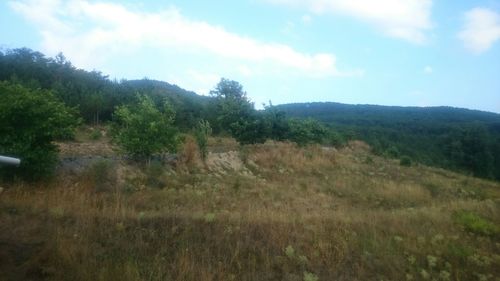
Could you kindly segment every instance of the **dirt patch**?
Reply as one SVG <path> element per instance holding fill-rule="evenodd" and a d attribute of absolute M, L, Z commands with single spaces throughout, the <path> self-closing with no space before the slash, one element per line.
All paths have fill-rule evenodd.
<path fill-rule="evenodd" d="M 93 142 L 86 143 L 74 142 L 64 142 L 56 143 L 59 149 L 60 156 L 63 157 L 89 156 L 109 156 L 116 155 L 116 148 L 108 142 L 100 141 Z"/>
<path fill-rule="evenodd" d="M 230 152 L 213 153 L 209 153 L 206 160 L 206 163 L 209 170 L 210 171 L 217 174 L 225 174 L 229 172 L 236 172 L 246 176 L 253 176 L 252 172 L 248 169 L 242 161 L 240 157 L 238 152 L 234 151 L 228 151 Z"/>

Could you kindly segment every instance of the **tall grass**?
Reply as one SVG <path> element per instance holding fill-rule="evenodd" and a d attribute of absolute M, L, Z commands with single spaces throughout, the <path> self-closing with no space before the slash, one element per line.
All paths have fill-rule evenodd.
<path fill-rule="evenodd" d="M 135 183 L 125 179 L 130 173 L 117 172 L 113 187 L 95 193 L 97 180 L 109 177 L 97 171 L 69 182 L 62 177 L 50 184 L 9 186 L 0 196 L 0 268 L 5 280 L 47 279 L 52 280 L 425 280 L 493 280 L 500 275 L 499 238 L 481 230 L 496 229 L 500 222 L 500 184 L 422 167 L 401 167 L 398 162 L 373 156 L 363 144 L 337 151 L 314 147 L 301 148 L 285 143 L 269 143 L 246 147 L 246 164 L 253 174 L 253 178 L 231 170 L 221 176 L 216 176 L 204 169 L 160 170 L 168 182 L 163 189 L 150 187 L 127 190 L 126 185 Z M 120 166 L 124 163 L 117 163 L 116 171 L 146 169 L 135 173 L 147 175 L 147 168 Z M 184 154 L 191 155 L 192 150 L 186 145 Z M 190 161 L 180 160 L 185 166 Z"/>

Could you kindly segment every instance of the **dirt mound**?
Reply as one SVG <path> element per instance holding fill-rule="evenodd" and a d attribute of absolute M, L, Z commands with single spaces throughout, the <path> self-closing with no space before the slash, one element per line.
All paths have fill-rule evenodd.
<path fill-rule="evenodd" d="M 248 169 L 242 161 L 240 157 L 238 152 L 234 151 L 228 151 L 230 152 L 213 153 L 209 153 L 207 156 L 206 163 L 209 170 L 214 173 L 219 174 L 225 174 L 229 172 L 236 172 L 246 176 L 253 176 L 252 172 Z"/>

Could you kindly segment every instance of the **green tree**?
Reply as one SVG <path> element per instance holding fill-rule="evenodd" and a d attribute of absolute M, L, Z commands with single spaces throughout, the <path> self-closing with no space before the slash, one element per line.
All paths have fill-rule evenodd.
<path fill-rule="evenodd" d="M 75 127 L 79 120 L 75 115 L 75 111 L 67 107 L 54 96 L 49 90 L 31 90 L 20 85 L 0 81 L 0 154 L 17 156 L 22 159 L 21 166 L 17 168 L 7 167 L 0 167 L 0 176 L 11 179 L 17 177 L 29 180 L 34 180 L 51 175 L 57 161 L 57 148 L 53 141 L 59 139 L 68 138 L 72 136 Z"/>
<path fill-rule="evenodd" d="M 264 117 L 268 127 L 268 137 L 274 140 L 281 141 L 285 140 L 290 129 L 288 120 L 287 120 L 285 112 L 280 110 L 273 105 L 270 101 L 268 106 L 264 106 L 265 110 L 264 111 Z"/>
<path fill-rule="evenodd" d="M 112 136 L 114 141 L 127 153 L 137 159 L 149 159 L 154 153 L 171 152 L 175 152 L 179 142 L 177 128 L 173 127 L 175 112 L 169 103 L 165 102 L 161 111 L 157 108 L 149 96 L 139 95 L 137 104 L 119 106 L 115 111 L 112 129 Z"/>
<path fill-rule="evenodd" d="M 239 133 L 241 128 L 246 124 L 251 123 L 255 111 L 252 104 L 248 99 L 242 85 L 236 81 L 234 81 L 222 78 L 220 82 L 216 85 L 215 89 L 210 92 L 210 94 L 213 99 L 211 106 L 213 115 L 211 123 L 217 133 L 223 132 L 225 131 L 230 133 L 233 137 Z"/>
<path fill-rule="evenodd" d="M 258 115 L 259 114 L 255 113 L 251 116 L 246 118 L 242 118 L 236 122 L 231 124 L 231 129 L 232 135 L 241 145 L 249 144 L 264 143 L 267 139 L 269 128 L 263 117 Z"/>

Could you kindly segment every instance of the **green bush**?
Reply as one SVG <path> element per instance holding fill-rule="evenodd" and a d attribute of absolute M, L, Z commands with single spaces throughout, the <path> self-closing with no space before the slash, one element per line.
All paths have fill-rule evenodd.
<path fill-rule="evenodd" d="M 116 167 L 111 161 L 107 160 L 100 160 L 93 163 L 87 169 L 85 175 L 91 182 L 96 192 L 112 191 L 115 187 L 116 189 L 117 181 Z"/>
<path fill-rule="evenodd" d="M 464 227 L 466 230 L 476 234 L 487 236 L 494 236 L 500 234 L 500 227 L 496 225 L 488 220 L 470 211 L 459 211 L 454 214 L 454 218 L 455 222 Z"/>
<path fill-rule="evenodd" d="M 146 184 L 148 187 L 155 188 L 162 188 L 166 186 L 166 183 L 164 179 L 163 180 L 164 166 L 158 161 L 153 161 L 148 167 L 147 166 L 145 171 L 146 179 Z"/>
<path fill-rule="evenodd" d="M 160 111 L 148 96 L 140 95 L 136 104 L 120 106 L 115 110 L 112 128 L 112 139 L 127 153 L 137 159 L 149 159 L 154 153 L 171 152 L 176 152 L 179 141 L 177 129 L 173 125 L 175 113 L 169 103 L 165 103 L 164 108 Z"/>
<path fill-rule="evenodd" d="M 102 136 L 101 131 L 98 129 L 93 129 L 91 133 L 90 134 L 90 139 L 93 140 L 99 140 Z"/>
<path fill-rule="evenodd" d="M 304 146 L 309 144 L 318 143 L 318 144 L 323 143 L 328 134 L 328 130 L 319 122 L 314 119 L 291 119 L 289 122 L 289 131 L 287 137 L 289 140 L 296 143 L 300 146 Z"/>
<path fill-rule="evenodd" d="M 412 161 L 410 157 L 406 156 L 402 156 L 404 157 L 401 157 L 400 161 L 400 165 L 402 166 L 406 166 L 408 167 L 412 165 Z"/>
<path fill-rule="evenodd" d="M 0 82 L 0 154 L 19 157 L 22 161 L 20 167 L 0 167 L 0 177 L 4 179 L 22 178 L 28 180 L 35 180 L 51 175 L 57 162 L 57 147 L 52 141 L 59 139 L 67 139 L 72 137 L 79 120 L 75 115 L 75 111 L 67 107 L 49 91 L 43 90 L 31 90 L 20 85 L 7 82 Z"/>

